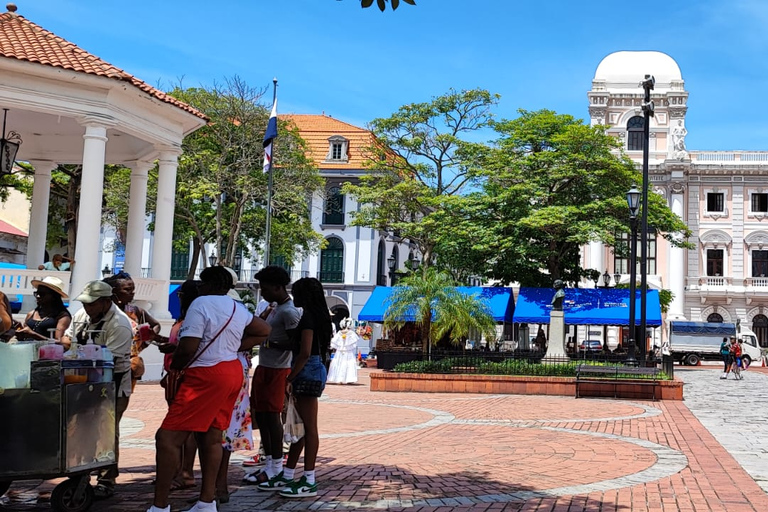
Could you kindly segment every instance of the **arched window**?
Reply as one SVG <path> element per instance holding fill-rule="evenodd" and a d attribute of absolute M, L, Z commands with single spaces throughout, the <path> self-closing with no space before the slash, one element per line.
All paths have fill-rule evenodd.
<path fill-rule="evenodd" d="M 344 225 L 344 195 L 342 194 L 340 186 L 334 185 L 327 190 L 324 213 L 323 216 L 323 224 L 334 225 Z"/>
<path fill-rule="evenodd" d="M 399 269 L 400 265 L 399 250 L 397 246 L 395 245 L 392 250 L 391 257 L 393 261 L 390 267 L 391 283 L 392 287 L 396 285 L 399 276 L 400 275 L 396 273 Z"/>
<path fill-rule="evenodd" d="M 377 268 L 377 278 L 376 283 L 380 286 L 387 286 L 387 272 L 386 249 L 386 245 L 384 240 L 380 240 L 378 247 Z"/>
<path fill-rule="evenodd" d="M 344 262 L 344 246 L 342 240 L 335 237 L 327 238 L 327 247 L 321 250 L 320 261 L 320 272 L 319 277 L 321 282 L 332 283 L 342 283 L 344 280 L 343 266 Z"/>
<path fill-rule="evenodd" d="M 630 118 L 627 124 L 627 149 L 630 151 L 642 151 L 644 147 L 644 131 L 645 121 L 643 117 L 639 116 L 635 116 Z"/>
<path fill-rule="evenodd" d="M 758 343 L 760 347 L 764 348 L 768 348 L 768 317 L 762 314 L 757 314 L 753 319 L 752 329 L 755 333 L 758 339 Z"/>
<path fill-rule="evenodd" d="M 707 318 L 707 322 L 714 323 L 723 323 L 723 318 L 720 314 L 716 313 L 711 313 Z"/>

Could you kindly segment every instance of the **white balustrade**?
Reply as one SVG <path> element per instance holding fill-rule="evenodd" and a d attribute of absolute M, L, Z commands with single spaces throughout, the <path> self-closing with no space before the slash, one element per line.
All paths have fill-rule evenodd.
<path fill-rule="evenodd" d="M 35 288 L 31 285 L 33 280 L 41 280 L 47 276 L 54 276 L 59 279 L 64 283 L 64 291 L 71 295 L 69 292 L 71 272 L 67 271 L 56 271 L 25 269 L 0 269 L 0 290 L 14 300 L 16 295 L 28 296 L 32 296 Z"/>

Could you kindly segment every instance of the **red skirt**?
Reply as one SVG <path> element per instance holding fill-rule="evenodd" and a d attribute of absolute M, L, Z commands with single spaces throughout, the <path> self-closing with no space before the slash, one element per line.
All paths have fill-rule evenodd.
<path fill-rule="evenodd" d="M 223 430 L 228 428 L 235 403 L 243 381 L 242 363 L 236 360 L 219 363 L 211 367 L 197 367 L 186 369 L 184 378 L 160 428 L 173 431 L 207 432 L 211 427 Z"/>

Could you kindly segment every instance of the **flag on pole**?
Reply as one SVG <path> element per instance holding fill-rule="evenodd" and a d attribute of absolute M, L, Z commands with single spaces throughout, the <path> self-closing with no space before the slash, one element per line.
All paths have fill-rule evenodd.
<path fill-rule="evenodd" d="M 267 173 L 271 170 L 272 159 L 273 139 L 277 137 L 278 134 L 277 129 L 277 100 L 275 96 L 271 113 L 265 133 L 263 144 L 264 150 L 263 172 Z"/>

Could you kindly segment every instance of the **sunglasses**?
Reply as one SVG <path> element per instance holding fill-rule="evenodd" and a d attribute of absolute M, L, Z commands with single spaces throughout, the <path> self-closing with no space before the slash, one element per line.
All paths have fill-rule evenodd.
<path fill-rule="evenodd" d="M 39 298 L 42 297 L 47 296 L 51 296 L 55 295 L 55 293 L 50 291 L 45 291 L 37 290 L 33 292 L 34 296 Z"/>

